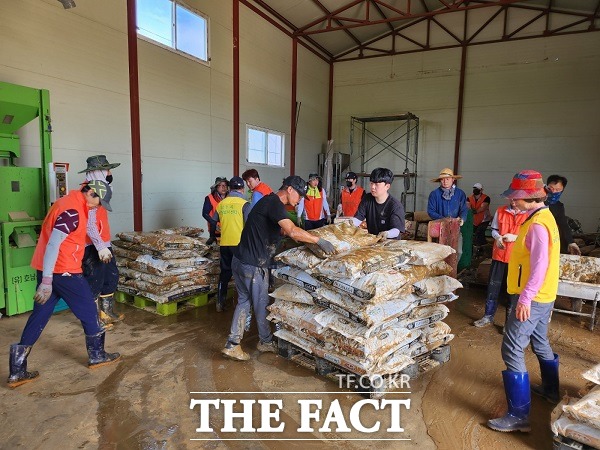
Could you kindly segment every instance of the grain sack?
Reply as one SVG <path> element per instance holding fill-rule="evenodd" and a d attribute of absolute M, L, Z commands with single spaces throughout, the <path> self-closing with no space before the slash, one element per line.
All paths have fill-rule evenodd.
<path fill-rule="evenodd" d="M 560 255 L 560 274 L 559 279 L 567 281 L 581 282 L 593 284 L 600 284 L 600 258 L 571 255 Z"/>
<path fill-rule="evenodd" d="M 600 385 L 600 364 L 599 364 L 586 371 L 582 374 L 583 378 L 587 379 L 587 380 L 599 385 Z"/>
<path fill-rule="evenodd" d="M 273 298 L 290 302 L 294 302 L 312 305 L 314 304 L 312 296 L 302 288 L 298 286 L 286 283 L 276 289 L 269 295 Z"/>
<path fill-rule="evenodd" d="M 172 234 L 159 234 L 152 232 L 123 232 L 117 233 L 117 237 L 125 241 L 134 243 L 146 248 L 159 251 L 166 250 L 171 250 L 175 249 L 180 250 L 191 250 L 195 249 L 205 251 L 207 250 L 207 245 L 198 239 L 180 235 Z"/>
<path fill-rule="evenodd" d="M 341 255 L 337 255 L 329 258 L 316 267 L 315 271 L 323 275 L 328 276 L 350 278 L 361 277 L 374 272 L 398 267 L 407 264 L 408 258 L 407 254 L 383 247 L 379 245 L 371 246 L 355 249 Z"/>
<path fill-rule="evenodd" d="M 163 286 L 168 285 L 182 281 L 190 281 L 198 285 L 204 285 L 214 283 L 215 277 L 207 274 L 202 270 L 178 274 L 168 274 L 162 273 L 161 275 L 157 275 L 130 269 L 126 267 L 122 267 L 119 273 L 127 278 L 146 281 L 150 283 Z"/>
<path fill-rule="evenodd" d="M 431 305 L 438 303 L 449 303 L 459 298 L 456 294 L 452 293 L 445 294 L 441 294 L 434 297 L 429 298 L 421 297 L 413 293 L 403 297 L 403 300 L 407 301 L 412 303 L 414 307 Z"/>
<path fill-rule="evenodd" d="M 428 278 L 418 281 L 413 284 L 413 292 L 419 296 L 426 298 L 433 298 L 444 294 L 451 293 L 457 289 L 461 288 L 464 286 L 456 279 L 446 275 Z"/>
<path fill-rule="evenodd" d="M 334 291 L 321 286 L 313 295 L 314 302 L 320 306 L 330 309 L 347 318 L 360 324 L 370 327 L 395 319 L 408 317 L 411 310 L 415 306 L 413 302 L 400 299 L 396 299 L 376 304 L 365 303 L 355 300 L 347 294 Z"/>
<path fill-rule="evenodd" d="M 345 292 L 349 294 L 354 298 L 360 301 L 375 303 L 380 302 L 394 298 L 401 298 L 412 291 L 412 284 L 427 277 L 437 276 L 450 274 L 452 270 L 450 266 L 441 260 L 428 266 L 409 266 L 409 268 L 391 269 L 369 274 L 357 279 L 331 277 L 316 273 L 313 275 L 321 282 L 332 287 L 339 292 Z"/>
<path fill-rule="evenodd" d="M 373 368 L 373 372 L 379 374 L 394 374 L 400 372 L 407 367 L 416 363 L 405 350 L 398 350 L 383 358 L 378 361 Z"/>
<path fill-rule="evenodd" d="M 290 332 L 284 328 L 281 328 L 274 333 L 274 336 L 278 338 L 278 339 L 282 339 L 295 345 L 310 354 L 314 353 L 313 352 L 312 347 L 313 347 L 313 343 L 295 334 Z"/>
<path fill-rule="evenodd" d="M 177 234 L 190 237 L 197 237 L 201 236 L 204 231 L 202 228 L 191 227 L 187 226 L 181 226 L 179 227 L 175 227 L 155 230 L 154 232 L 158 234 Z"/>
<path fill-rule="evenodd" d="M 129 251 L 126 256 L 122 255 L 131 259 L 135 259 L 139 256 L 144 255 L 152 255 L 159 258 L 164 259 L 192 258 L 196 257 L 203 256 L 207 253 L 208 249 L 193 249 L 189 250 L 181 249 L 157 250 L 152 248 L 143 246 L 135 243 L 121 240 L 112 241 L 113 249 L 118 256 L 121 252 L 117 252 L 117 248 Z"/>
<path fill-rule="evenodd" d="M 439 321 L 434 323 L 433 323 L 426 326 L 421 329 L 422 332 L 421 341 L 427 343 L 433 342 L 438 340 L 442 338 L 446 335 L 451 334 L 451 330 L 450 326 L 443 322 Z"/>
<path fill-rule="evenodd" d="M 310 329 L 315 332 L 319 333 L 324 329 L 319 323 L 314 320 L 315 316 L 322 312 L 324 308 L 314 305 L 307 305 L 278 300 L 275 301 L 275 302 L 267 307 L 270 313 L 267 319 L 270 320 L 282 322 L 297 327 L 301 327 Z"/>
<path fill-rule="evenodd" d="M 295 267 L 308 272 L 323 261 L 304 246 L 290 249 L 276 255 L 274 259 L 287 265 Z"/>
<path fill-rule="evenodd" d="M 215 288 L 215 286 L 185 286 L 175 287 L 170 290 L 166 290 L 160 293 L 138 289 L 129 285 L 120 284 L 118 286 L 118 291 L 128 293 L 128 294 L 141 296 L 149 299 L 157 303 L 167 303 L 207 292 Z"/>
<path fill-rule="evenodd" d="M 278 269 L 272 270 L 272 275 L 275 277 L 298 286 L 311 293 L 316 291 L 321 285 L 321 283 L 307 273 L 299 269 L 298 269 L 287 266 Z"/>
<path fill-rule="evenodd" d="M 410 329 L 416 329 L 421 328 L 433 323 L 444 319 L 448 315 L 449 311 L 447 307 L 441 304 L 432 305 L 415 308 L 411 311 L 410 318 L 398 321 L 398 325 Z"/>
<path fill-rule="evenodd" d="M 350 250 L 375 244 L 380 239 L 375 235 L 368 234 L 368 231 L 347 223 L 341 223 L 326 226 L 313 230 L 307 231 L 311 234 L 329 241 L 336 248 L 336 253 L 342 253 Z M 314 254 L 323 259 L 328 257 L 317 244 L 305 244 Z"/>
<path fill-rule="evenodd" d="M 563 410 L 572 418 L 579 421 L 590 425 L 597 429 L 600 429 L 600 386 L 596 386 L 586 395 L 578 401 L 571 405 L 564 406 Z"/>
<path fill-rule="evenodd" d="M 144 292 L 167 297 L 171 295 L 176 291 L 192 286 L 197 287 L 204 287 L 216 284 L 218 281 L 218 277 L 210 276 L 213 278 L 206 277 L 203 283 L 199 284 L 194 280 L 183 280 L 167 285 L 159 285 L 139 279 L 126 279 L 123 284 Z"/>
<path fill-rule="evenodd" d="M 551 416 L 551 428 L 554 435 L 560 435 L 595 448 L 600 448 L 600 430 L 587 424 L 579 422 L 571 418 L 564 410 L 564 408 L 573 406 L 578 400 L 566 397 L 553 409 Z"/>
<path fill-rule="evenodd" d="M 408 263 L 415 265 L 429 265 L 436 262 L 444 260 L 447 257 L 455 252 L 455 250 L 449 246 L 431 242 L 416 241 L 408 240 L 385 240 L 380 245 L 386 248 L 398 251 L 401 251 L 408 255 Z"/>
<path fill-rule="evenodd" d="M 211 261 L 202 257 L 181 259 L 186 263 L 180 263 L 179 260 L 162 260 L 149 255 L 142 255 L 134 261 L 127 259 L 123 259 L 117 262 L 118 265 L 139 271 L 157 275 L 159 275 L 167 273 L 171 275 L 193 272 L 206 267 Z"/>

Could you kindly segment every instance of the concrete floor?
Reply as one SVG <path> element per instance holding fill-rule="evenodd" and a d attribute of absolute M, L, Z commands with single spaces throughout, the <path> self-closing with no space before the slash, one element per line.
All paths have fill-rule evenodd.
<path fill-rule="evenodd" d="M 1 413 L 0 448 L 158 449 L 227 448 L 242 449 L 343 448 L 498 449 L 551 448 L 550 413 L 553 406 L 537 398 L 532 399 L 532 432 L 504 434 L 488 430 L 486 420 L 499 415 L 506 409 L 500 371 L 504 369 L 500 354 L 501 335 L 499 326 L 477 329 L 470 324 L 482 315 L 485 290 L 473 288 L 459 291 L 460 299 L 452 305 L 447 321 L 455 334 L 451 361 L 411 382 L 410 394 L 393 394 L 387 398 L 411 398 L 411 410 L 402 410 L 401 421 L 405 433 L 392 435 L 386 431 L 390 413 L 365 407 L 360 416 L 366 427 L 381 421 L 381 431 L 374 433 L 297 433 L 299 413 L 296 400 L 322 398 L 325 406 L 337 399 L 348 420 L 349 408 L 363 398 L 356 394 L 338 389 L 336 384 L 273 354 L 259 354 L 255 349 L 257 337 L 254 328 L 244 339 L 243 346 L 252 356 L 251 362 L 243 363 L 222 359 L 220 350 L 226 339 L 231 312 L 216 314 L 214 305 L 188 310 L 172 317 L 162 317 L 124 305 L 117 305 L 127 318 L 107 334 L 107 350 L 121 352 L 124 356 L 120 363 L 91 371 L 86 366 L 87 359 L 82 329 L 70 311 L 59 312 L 52 319 L 29 357 L 29 369 L 41 371 L 40 379 L 15 389 L 0 388 Z M 220 429 L 224 420 L 220 410 L 210 416 L 214 433 L 197 433 L 199 409 L 190 410 L 190 399 L 241 398 L 242 394 L 209 394 L 226 391 L 261 392 L 243 396 L 252 399 L 283 399 L 284 405 L 280 420 L 287 424 L 283 433 L 223 433 Z M 599 332 L 590 333 L 585 322 L 566 315 L 554 314 L 550 335 L 555 352 L 561 355 L 561 390 L 574 394 L 585 384 L 579 373 L 600 361 Z M 0 377 L 7 379 L 9 343 L 18 341 L 27 314 L 0 318 Z M 527 360 L 532 382 L 540 382 L 536 358 L 528 351 Z M 310 439 L 371 439 L 366 441 L 282 441 L 300 437 Z M 502 325 L 504 312 L 501 307 L 495 323 Z M 269 394 L 269 392 L 309 392 L 313 394 Z M 410 441 L 374 440 L 409 437 Z M 223 438 L 247 439 L 242 441 L 222 441 Z M 193 441 L 197 438 L 216 439 L 211 441 Z M 329 394 L 314 394 L 326 391 L 340 392 Z"/>

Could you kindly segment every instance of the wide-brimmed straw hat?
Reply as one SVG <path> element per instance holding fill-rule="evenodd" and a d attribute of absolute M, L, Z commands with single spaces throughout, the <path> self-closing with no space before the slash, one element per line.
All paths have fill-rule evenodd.
<path fill-rule="evenodd" d="M 544 198 L 547 194 L 544 188 L 544 181 L 540 172 L 532 170 L 524 170 L 516 174 L 515 174 L 508 189 L 500 195 L 509 199 L 525 199 Z"/>
<path fill-rule="evenodd" d="M 441 170 L 439 175 L 438 178 L 433 179 L 430 181 L 435 182 L 439 182 L 444 178 L 448 178 L 459 179 L 463 177 L 459 175 L 455 175 L 452 169 L 448 168 L 445 168 Z"/>

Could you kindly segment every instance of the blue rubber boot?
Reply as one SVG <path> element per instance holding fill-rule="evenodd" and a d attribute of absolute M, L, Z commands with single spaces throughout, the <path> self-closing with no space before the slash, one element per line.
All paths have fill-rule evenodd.
<path fill-rule="evenodd" d="M 556 404 L 560 401 L 559 390 L 559 355 L 554 354 L 554 360 L 545 360 L 538 358 L 542 380 L 542 385 L 531 385 L 531 392 L 546 399 L 550 403 Z"/>
<path fill-rule="evenodd" d="M 531 429 L 529 421 L 530 403 L 530 398 L 529 377 L 528 372 L 520 372 L 504 371 L 502 372 L 508 407 L 508 411 L 506 415 L 502 417 L 488 421 L 488 425 L 491 429 L 502 432 L 510 432 L 514 431 L 529 432 Z"/>
<path fill-rule="evenodd" d="M 489 324 L 493 323 L 494 316 L 498 305 L 497 301 L 489 299 L 486 299 L 485 311 L 484 316 L 480 319 L 474 322 L 474 327 L 483 327 Z"/>

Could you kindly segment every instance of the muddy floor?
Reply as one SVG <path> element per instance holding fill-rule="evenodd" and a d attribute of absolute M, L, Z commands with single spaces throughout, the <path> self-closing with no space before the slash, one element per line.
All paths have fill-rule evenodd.
<path fill-rule="evenodd" d="M 381 426 L 377 432 L 361 433 L 349 422 L 350 408 L 363 398 L 339 387 L 332 381 L 316 376 L 308 370 L 273 354 L 259 354 L 256 349 L 257 335 L 254 327 L 244 338 L 243 346 L 253 357 L 245 364 L 221 358 L 220 350 L 226 339 L 231 313 L 217 314 L 213 305 L 188 310 L 171 317 L 163 317 L 125 305 L 116 305 L 127 317 L 107 334 L 107 351 L 121 351 L 123 359 L 117 364 L 91 371 L 86 366 L 87 359 L 82 329 L 69 310 L 55 314 L 29 357 L 29 369 L 41 371 L 40 379 L 15 389 L 0 387 L 0 448 L 160 449 L 227 448 L 237 449 L 324 448 L 363 449 L 408 448 L 431 449 L 551 449 L 552 441 L 549 420 L 552 405 L 537 398 L 532 399 L 532 433 L 502 434 L 486 429 L 485 421 L 504 412 L 505 402 L 501 379 L 502 364 L 500 350 L 504 309 L 500 308 L 494 325 L 480 330 L 470 324 L 483 314 L 484 289 L 475 287 L 459 291 L 460 299 L 453 304 L 447 321 L 455 334 L 450 361 L 410 382 L 410 387 L 389 395 L 388 399 L 410 399 L 410 409 L 401 408 L 402 433 L 386 432 L 391 423 L 389 409 L 375 411 L 372 405 L 364 406 L 359 416 L 364 427 Z M 584 320 L 554 313 L 549 334 L 555 351 L 561 356 L 561 390 L 574 394 L 585 384 L 580 372 L 600 361 L 600 331 L 589 332 Z M 200 425 L 199 408 L 190 409 L 191 399 L 226 399 L 283 400 L 279 421 L 286 425 L 282 433 L 223 432 L 223 411 L 211 409 L 209 425 L 215 430 L 210 433 L 195 432 Z M 26 315 L 0 318 L 0 378 L 8 377 L 8 344 L 18 341 Z M 323 403 L 320 419 L 313 432 L 297 433 L 300 423 L 299 399 L 321 399 Z M 338 404 L 352 432 L 322 432 L 318 430 L 332 404 Z M 530 351 L 526 357 L 532 383 L 540 381 L 537 361 Z M 260 411 L 255 409 L 254 427 L 260 427 Z M 242 427 L 242 421 L 238 419 L 233 426 Z"/>

